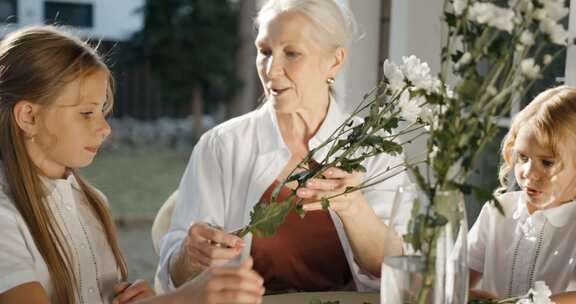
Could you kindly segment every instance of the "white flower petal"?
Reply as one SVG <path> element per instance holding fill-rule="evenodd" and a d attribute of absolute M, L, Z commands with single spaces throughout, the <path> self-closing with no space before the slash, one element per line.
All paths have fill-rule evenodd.
<path fill-rule="evenodd" d="M 535 79 L 540 77 L 540 68 L 539 66 L 535 64 L 535 62 L 534 58 L 528 58 L 523 60 L 522 60 L 520 64 L 520 68 L 522 75 L 529 79 Z"/>
<path fill-rule="evenodd" d="M 440 81 L 435 77 L 431 76 L 430 72 L 430 68 L 426 62 L 422 62 L 418 57 L 412 55 L 408 57 L 403 57 L 403 64 L 400 68 L 405 76 L 417 89 L 421 89 L 426 91 L 430 93 L 434 92 L 438 92 Z"/>
<path fill-rule="evenodd" d="M 392 91 L 399 91 L 405 86 L 404 75 L 398 66 L 388 60 L 385 60 L 383 67 L 384 76 L 388 79 L 390 87 Z"/>
<path fill-rule="evenodd" d="M 454 5 L 453 3 L 455 15 L 457 16 L 461 16 L 463 12 L 466 8 L 468 5 L 468 0 L 454 0 Z"/>
<path fill-rule="evenodd" d="M 515 15 L 514 11 L 506 8 L 502 8 L 495 5 L 491 3 L 475 3 L 468 9 L 468 18 L 471 20 L 480 24 L 485 24 L 507 32 L 511 33 L 514 27 L 514 19 Z"/>
<path fill-rule="evenodd" d="M 568 33 L 564 27 L 560 24 L 556 22 L 551 19 L 546 19 L 540 22 L 540 30 L 548 35 L 552 43 L 559 45 L 566 46 L 568 41 Z"/>
<path fill-rule="evenodd" d="M 528 46 L 532 46 L 534 43 L 534 37 L 532 33 L 526 30 L 526 31 L 523 32 L 520 37 L 520 41 L 523 45 Z"/>
<path fill-rule="evenodd" d="M 407 89 L 400 96 L 398 104 L 401 110 L 401 116 L 405 119 L 410 122 L 415 122 L 419 118 L 421 111 L 420 103 L 421 104 L 423 100 L 417 97 L 413 98 L 410 97 L 410 93 Z M 426 102 L 425 98 L 423 101 Z"/>
<path fill-rule="evenodd" d="M 543 56 L 543 61 L 544 65 L 549 65 L 552 61 L 553 57 L 551 55 L 547 54 Z"/>

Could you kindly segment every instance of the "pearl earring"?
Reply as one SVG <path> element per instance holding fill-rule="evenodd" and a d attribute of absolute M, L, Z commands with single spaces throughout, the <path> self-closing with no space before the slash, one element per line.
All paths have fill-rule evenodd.
<path fill-rule="evenodd" d="M 329 86 L 333 86 L 335 82 L 335 79 L 332 77 L 328 77 L 326 81 Z"/>

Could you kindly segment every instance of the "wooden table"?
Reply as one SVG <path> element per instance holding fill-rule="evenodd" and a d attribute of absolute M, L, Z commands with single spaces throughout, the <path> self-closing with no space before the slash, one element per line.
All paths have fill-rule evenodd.
<path fill-rule="evenodd" d="M 379 293 L 348 292 L 305 292 L 301 293 L 293 293 L 263 296 L 263 304 L 307 304 L 324 303 L 327 301 L 339 301 L 339 304 L 378 304 L 380 301 Z"/>

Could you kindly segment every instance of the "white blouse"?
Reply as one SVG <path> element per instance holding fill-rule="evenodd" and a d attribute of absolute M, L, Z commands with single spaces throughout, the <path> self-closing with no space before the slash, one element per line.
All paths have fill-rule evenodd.
<path fill-rule="evenodd" d="M 502 216 L 494 206 L 488 203 L 484 206 L 476 222 L 469 233 L 469 262 L 470 268 L 483 274 L 479 288 L 495 294 L 501 298 L 526 294 L 536 281 L 545 281 L 553 293 L 557 293 L 576 290 L 576 205 L 576 201 L 572 201 L 551 209 L 539 210 L 529 215 L 523 192 L 510 192 L 501 196 L 500 200 L 506 216 Z"/>
<path fill-rule="evenodd" d="M 107 241 L 103 228 L 89 205 L 74 176 L 70 175 L 67 179 L 52 180 L 45 178 L 41 178 L 48 191 L 48 201 L 57 223 L 61 228 L 70 247 L 73 261 L 72 268 L 76 275 L 79 291 L 76 295 L 76 303 L 111 303 L 114 295 L 112 288 L 120 279 L 120 274 L 112 251 Z M 0 249 L 0 294 L 17 286 L 29 282 L 39 282 L 55 304 L 53 294 L 54 288 L 47 266 L 42 257 L 24 220 L 11 200 L 6 194 L 4 184 L 0 193 Z"/>
<path fill-rule="evenodd" d="M 195 147 L 179 187 L 179 194 L 173 214 L 170 231 L 162 238 L 160 245 L 160 261 L 158 278 L 166 291 L 172 288 L 168 271 L 169 257 L 178 249 L 185 238 L 190 225 L 197 222 L 207 222 L 224 228 L 225 231 L 234 231 L 249 223 L 250 212 L 265 191 L 279 175 L 292 156 L 281 136 L 276 119 L 276 114 L 270 103 L 266 103 L 259 109 L 228 121 L 205 133 Z M 395 214 L 394 228 L 401 233 L 405 233 L 411 207 L 407 205 L 392 212 L 395 190 L 406 181 L 406 173 L 401 173 L 385 182 L 363 190 L 363 195 L 379 217 L 386 223 L 390 220 L 391 214 Z M 358 291 L 379 290 L 379 280 L 361 269 L 355 259 L 341 221 L 334 212 L 330 212 Z M 317 133 L 309 142 L 309 150 L 318 147 L 348 117 L 335 102 L 331 102 L 325 119 Z M 401 158 L 381 155 L 363 163 L 367 170 L 363 178 L 367 179 L 385 171 L 387 167 L 403 162 Z M 329 146 L 315 154 L 315 161 L 321 161 Z M 251 237 L 247 236 L 244 254 L 250 253 Z"/>

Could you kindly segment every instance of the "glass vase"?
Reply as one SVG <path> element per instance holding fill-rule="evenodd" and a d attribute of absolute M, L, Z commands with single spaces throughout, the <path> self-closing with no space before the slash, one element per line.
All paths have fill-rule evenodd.
<path fill-rule="evenodd" d="M 468 226 L 464 201 L 462 193 L 458 190 L 447 190 L 437 191 L 431 200 L 413 187 L 402 188 L 397 191 L 394 210 L 398 208 L 402 208 L 403 202 L 412 202 L 413 206 L 411 218 L 408 227 L 408 231 L 403 237 L 405 245 L 404 255 L 385 258 L 382 265 L 381 282 L 381 304 L 467 304 L 468 285 L 467 240 Z"/>

